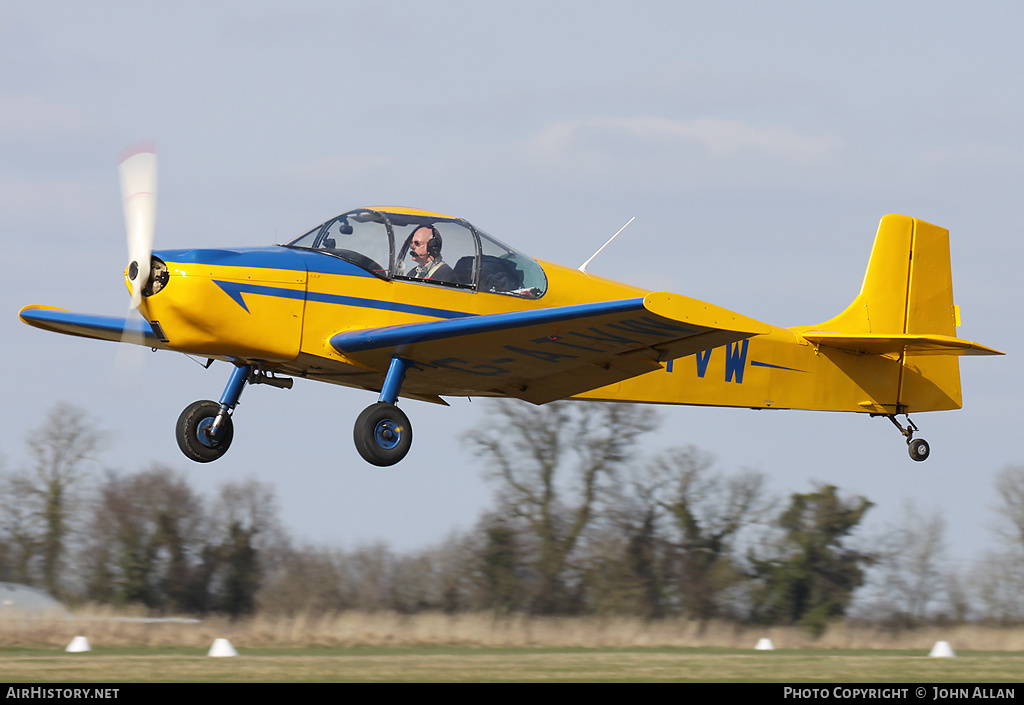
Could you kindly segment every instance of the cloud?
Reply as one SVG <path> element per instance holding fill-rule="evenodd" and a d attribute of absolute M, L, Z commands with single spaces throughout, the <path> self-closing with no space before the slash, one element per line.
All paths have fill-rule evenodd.
<path fill-rule="evenodd" d="M 42 222 L 59 225 L 61 233 L 80 237 L 83 231 L 97 230 L 107 224 L 111 208 L 116 208 L 117 202 L 115 191 L 104 184 L 88 180 L 58 179 L 37 180 L 26 178 L 0 176 L 0 221 L 8 235 L 33 230 L 38 231 Z"/>
<path fill-rule="evenodd" d="M 278 178 L 286 181 L 310 184 L 317 184 L 327 181 L 335 183 L 357 182 L 370 174 L 376 173 L 391 166 L 395 160 L 387 156 L 366 154 L 345 154 L 319 158 L 303 162 L 283 165 L 274 171 L 270 178 Z"/>
<path fill-rule="evenodd" d="M 26 141 L 50 140 L 77 135 L 91 135 L 97 128 L 95 120 L 79 111 L 65 105 L 37 95 L 8 95 L 0 97 L 0 139 L 6 143 L 16 143 Z"/>
<path fill-rule="evenodd" d="M 1002 144 L 985 144 L 972 142 L 965 144 L 933 148 L 926 151 L 923 156 L 923 163 L 929 167 L 954 167 L 958 168 L 977 167 L 987 167 L 1003 169 L 1016 169 L 1019 163 L 1019 156 Z"/>
<path fill-rule="evenodd" d="M 784 126 L 761 126 L 749 121 L 709 117 L 681 120 L 653 115 L 565 120 L 548 124 L 505 148 L 494 163 L 546 187 L 572 188 L 591 192 L 612 190 L 648 194 L 709 193 L 723 190 L 776 193 L 797 188 L 819 188 L 835 179 L 836 165 L 849 156 L 842 140 L 832 136 L 808 133 Z"/>
<path fill-rule="evenodd" d="M 594 150 L 627 140 L 649 148 L 691 150 L 695 148 L 709 156 L 718 158 L 753 156 L 799 165 L 821 164 L 839 145 L 838 140 L 806 135 L 780 127 L 757 127 L 741 121 L 711 118 L 682 121 L 659 117 L 639 116 L 626 118 L 606 118 L 559 122 L 548 127 L 525 143 L 525 150 L 539 154 L 565 155 L 585 149 Z"/>

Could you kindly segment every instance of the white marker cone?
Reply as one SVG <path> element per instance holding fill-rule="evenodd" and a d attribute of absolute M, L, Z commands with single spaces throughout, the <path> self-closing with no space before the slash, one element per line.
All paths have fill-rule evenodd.
<path fill-rule="evenodd" d="M 956 655 L 948 642 L 944 641 L 937 641 L 929 654 L 930 657 L 955 657 Z"/>
<path fill-rule="evenodd" d="M 755 646 L 755 650 L 775 650 L 773 643 L 770 638 L 760 638 Z"/>
<path fill-rule="evenodd" d="M 65 650 L 66 652 L 73 653 L 87 652 L 91 651 L 91 647 L 87 638 L 83 636 L 75 636 L 68 645 Z"/>
<path fill-rule="evenodd" d="M 229 657 L 238 656 L 237 652 L 229 640 L 224 638 L 217 638 L 214 641 L 208 653 L 208 656 L 213 657 Z"/>

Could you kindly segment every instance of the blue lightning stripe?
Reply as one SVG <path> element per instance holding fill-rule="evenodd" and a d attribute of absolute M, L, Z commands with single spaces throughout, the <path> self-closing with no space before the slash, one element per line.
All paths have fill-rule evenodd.
<path fill-rule="evenodd" d="M 751 360 L 750 365 L 753 366 L 783 370 L 787 371 L 806 372 L 803 370 L 795 369 L 767 363 L 755 361 Z"/>
<path fill-rule="evenodd" d="M 212 280 L 239 305 L 249 313 L 249 309 L 242 298 L 242 294 L 252 294 L 282 298 L 301 299 L 305 298 L 305 291 L 301 289 L 286 289 L 278 287 L 245 283 Z"/>
<path fill-rule="evenodd" d="M 247 294 L 295 299 L 306 299 L 307 301 L 382 310 L 394 311 L 437 318 L 450 319 L 467 317 L 475 314 L 444 309 L 348 296 L 314 292 L 307 294 L 303 289 L 287 289 L 273 286 L 236 282 L 212 280 L 240 306 L 248 312 L 249 310 L 243 299 L 243 294 Z"/>
<path fill-rule="evenodd" d="M 476 315 L 472 313 L 392 302 L 348 296 L 319 293 L 309 293 L 307 300 L 316 302 L 336 304 L 374 309 L 400 312 L 446 319 L 464 318 Z"/>

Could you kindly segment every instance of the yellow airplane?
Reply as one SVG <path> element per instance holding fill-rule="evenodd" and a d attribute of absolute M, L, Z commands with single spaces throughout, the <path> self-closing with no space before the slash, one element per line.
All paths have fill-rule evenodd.
<path fill-rule="evenodd" d="M 380 394 L 356 419 L 353 441 L 364 460 L 381 467 L 400 462 L 412 444 L 412 427 L 397 403 L 400 397 L 445 404 L 444 396 L 516 397 L 539 405 L 561 399 L 858 412 L 889 418 L 905 437 L 913 460 L 926 460 L 930 451 L 908 414 L 962 407 L 958 356 L 1002 353 L 955 336 L 960 314 L 953 301 L 947 230 L 914 218 L 890 214 L 881 219 L 861 293 L 843 313 L 819 325 L 790 328 L 771 326 L 714 305 L 673 293 L 653 292 L 525 256 L 461 218 L 411 208 L 377 207 L 347 211 L 282 246 L 234 249 L 152 250 L 157 158 L 149 145 L 124 155 L 120 167 L 131 263 L 124 273 L 138 320 L 75 313 L 46 306 L 27 306 L 19 312 L 24 323 L 59 333 L 144 345 L 232 363 L 233 372 L 219 401 L 199 400 L 182 411 L 175 430 L 182 453 L 196 462 L 211 462 L 226 453 L 233 436 L 232 414 L 246 383 L 290 388 L 295 377 L 329 382 Z"/>

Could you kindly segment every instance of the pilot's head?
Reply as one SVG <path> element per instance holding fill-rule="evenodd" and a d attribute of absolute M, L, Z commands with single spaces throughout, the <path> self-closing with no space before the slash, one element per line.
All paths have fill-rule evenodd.
<path fill-rule="evenodd" d="M 409 243 L 409 255 L 420 267 L 440 257 L 442 243 L 440 235 L 434 227 L 427 225 L 421 225 L 412 233 Z"/>

